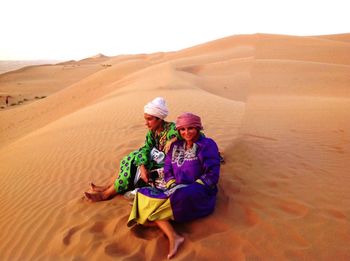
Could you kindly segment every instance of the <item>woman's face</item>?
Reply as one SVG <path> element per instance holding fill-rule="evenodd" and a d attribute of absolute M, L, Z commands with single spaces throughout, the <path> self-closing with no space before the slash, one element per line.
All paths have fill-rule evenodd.
<path fill-rule="evenodd" d="M 197 128 L 193 127 L 179 128 L 179 132 L 182 138 L 187 142 L 193 142 L 198 138 L 199 130 Z"/>
<path fill-rule="evenodd" d="M 154 131 L 155 131 L 161 126 L 162 122 L 162 120 L 161 119 L 154 116 L 150 115 L 146 113 L 144 114 L 145 124 L 149 130 Z"/>

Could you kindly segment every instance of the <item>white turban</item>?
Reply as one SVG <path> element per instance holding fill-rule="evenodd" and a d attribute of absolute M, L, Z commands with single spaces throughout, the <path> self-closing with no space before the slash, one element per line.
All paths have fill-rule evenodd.
<path fill-rule="evenodd" d="M 169 112 L 167 107 L 166 102 L 163 97 L 157 97 L 144 106 L 144 113 L 146 113 L 148 114 L 159 118 L 162 119 L 166 118 Z"/>

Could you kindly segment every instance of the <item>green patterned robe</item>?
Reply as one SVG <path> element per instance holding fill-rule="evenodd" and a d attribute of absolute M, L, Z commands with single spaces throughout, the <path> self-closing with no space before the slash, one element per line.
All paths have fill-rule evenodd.
<path fill-rule="evenodd" d="M 164 152 L 165 146 L 167 142 L 175 137 L 180 138 L 177 129 L 176 131 L 175 123 L 171 122 L 164 122 L 164 130 L 158 135 L 152 131 L 148 131 L 145 142 L 144 146 L 137 150 L 132 152 L 128 155 L 123 158 L 120 163 L 120 171 L 118 177 L 115 181 L 114 186 L 116 192 L 121 194 L 126 192 L 126 191 L 134 189 L 134 180 L 136 172 L 138 166 L 143 165 L 149 170 L 155 169 L 163 167 L 163 164 L 158 164 L 154 161 L 150 159 L 150 151 L 155 147 L 160 151 Z M 146 185 L 146 183 L 143 184 Z"/>

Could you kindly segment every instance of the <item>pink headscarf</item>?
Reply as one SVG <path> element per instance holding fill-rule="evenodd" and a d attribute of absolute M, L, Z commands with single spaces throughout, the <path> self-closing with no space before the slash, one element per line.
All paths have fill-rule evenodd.
<path fill-rule="evenodd" d="M 203 128 L 200 117 L 191 113 L 187 113 L 184 113 L 178 116 L 176 122 L 176 129 L 179 129 L 189 127 L 194 127 L 199 129 L 202 130 Z"/>

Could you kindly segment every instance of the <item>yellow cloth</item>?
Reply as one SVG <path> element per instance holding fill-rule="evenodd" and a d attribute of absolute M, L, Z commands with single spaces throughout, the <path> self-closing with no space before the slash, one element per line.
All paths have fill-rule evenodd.
<path fill-rule="evenodd" d="M 202 185 L 205 185 L 203 181 L 201 179 L 197 179 L 196 182 Z"/>
<path fill-rule="evenodd" d="M 137 193 L 134 199 L 133 205 L 128 221 L 128 226 L 131 226 L 136 223 L 143 224 L 148 221 L 163 220 L 175 219 L 173 217 L 173 213 L 171 208 L 170 199 L 166 199 L 152 198 L 147 196 L 140 193 Z"/>
<path fill-rule="evenodd" d="M 169 180 L 166 184 L 166 187 L 169 188 L 172 184 L 176 182 L 176 180 L 174 179 Z"/>

